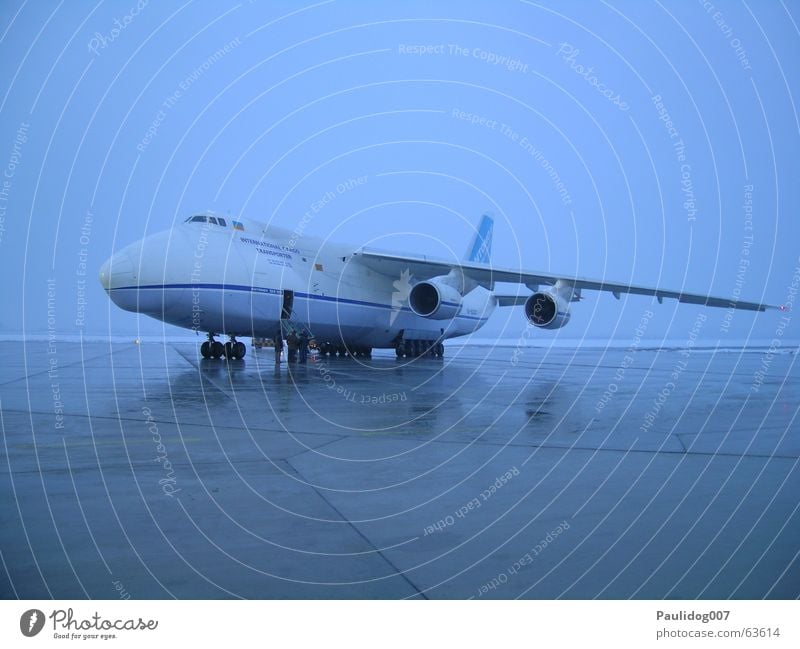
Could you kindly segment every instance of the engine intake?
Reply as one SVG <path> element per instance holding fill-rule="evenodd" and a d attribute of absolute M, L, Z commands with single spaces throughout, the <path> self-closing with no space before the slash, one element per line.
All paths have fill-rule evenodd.
<path fill-rule="evenodd" d="M 557 329 L 563 327 L 569 322 L 570 316 L 568 305 L 561 297 L 547 292 L 536 292 L 528 298 L 525 304 L 525 314 L 529 322 L 536 327 L 546 329 Z"/>
<path fill-rule="evenodd" d="M 461 307 L 462 296 L 457 289 L 434 279 L 418 283 L 410 291 L 408 302 L 412 312 L 419 316 L 437 320 L 450 319 L 457 315 Z"/>

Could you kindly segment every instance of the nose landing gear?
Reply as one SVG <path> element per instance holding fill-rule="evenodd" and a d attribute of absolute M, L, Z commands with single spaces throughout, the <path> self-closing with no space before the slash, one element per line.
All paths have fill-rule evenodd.
<path fill-rule="evenodd" d="M 231 340 L 225 344 L 224 348 L 225 350 L 225 357 L 229 360 L 236 360 L 244 358 L 246 354 L 246 347 L 244 343 L 237 341 L 234 336 L 231 336 Z"/>
<path fill-rule="evenodd" d="M 208 340 L 202 344 L 200 350 L 201 354 L 204 359 L 210 359 L 212 358 L 217 359 L 221 358 L 224 353 L 224 346 L 219 342 L 214 339 L 214 333 L 208 333 Z"/>
<path fill-rule="evenodd" d="M 208 340 L 203 343 L 200 348 L 201 355 L 205 359 L 220 359 L 223 355 L 229 360 L 243 359 L 246 354 L 246 344 L 236 341 L 235 336 L 230 336 L 230 341 L 224 344 L 214 339 L 214 333 L 208 333 Z"/>

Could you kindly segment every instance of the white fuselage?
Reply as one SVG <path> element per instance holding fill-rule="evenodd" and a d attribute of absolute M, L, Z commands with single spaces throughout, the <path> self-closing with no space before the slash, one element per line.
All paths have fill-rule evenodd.
<path fill-rule="evenodd" d="M 327 242 L 244 219 L 239 222 L 244 230 L 234 229 L 226 218 L 226 226 L 187 222 L 128 246 L 108 260 L 101 270 L 101 282 L 115 304 L 126 310 L 142 313 L 180 327 L 217 334 L 270 337 L 276 333 L 287 298 L 291 303 L 291 320 L 308 328 L 317 340 L 337 341 L 379 348 L 393 347 L 401 337 L 434 340 L 470 334 L 485 324 L 497 304 L 492 292 L 479 286 L 464 295 L 461 308 L 453 319 L 437 320 L 418 316 L 409 309 L 407 299 L 414 277 L 392 277 L 373 271 L 353 258 L 353 247 Z"/>

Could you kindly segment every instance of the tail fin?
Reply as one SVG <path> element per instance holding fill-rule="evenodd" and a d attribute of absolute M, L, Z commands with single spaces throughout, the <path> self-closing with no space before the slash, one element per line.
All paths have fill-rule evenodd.
<path fill-rule="evenodd" d="M 488 264 L 491 258 L 493 227 L 494 221 L 492 217 L 488 215 L 483 215 L 474 237 L 467 251 L 467 261 Z"/>

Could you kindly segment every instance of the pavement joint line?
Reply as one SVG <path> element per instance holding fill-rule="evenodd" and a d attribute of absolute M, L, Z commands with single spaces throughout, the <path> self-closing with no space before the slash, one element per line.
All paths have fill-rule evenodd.
<path fill-rule="evenodd" d="M 758 459 L 772 459 L 797 460 L 800 455 L 750 454 L 745 454 L 726 452 L 677 451 L 653 449 L 633 449 L 610 447 L 593 447 L 568 445 L 548 444 L 524 444 L 495 442 L 487 440 L 470 440 L 469 445 L 498 446 L 513 448 L 534 448 L 538 449 L 593 452 L 614 452 L 631 454 L 635 453 L 665 455 L 690 455 Z M 463 442 L 453 440 L 441 439 L 426 440 L 421 437 L 407 436 L 395 441 L 412 440 L 443 444 L 468 444 L 467 440 Z M 358 436 L 343 436 L 342 439 L 352 439 Z M 342 440 L 332 440 L 331 444 Z M 389 438 L 388 434 L 385 438 Z"/>
<path fill-rule="evenodd" d="M 66 413 L 64 417 L 103 419 L 110 419 L 114 421 L 131 422 L 141 422 L 142 419 L 109 415 L 101 415 L 78 413 Z M 194 422 L 180 423 L 180 426 L 192 426 L 213 427 L 220 430 L 242 430 L 241 426 L 220 425 L 210 421 L 206 423 L 198 423 Z M 16 408 L 5 408 L 2 412 L 30 415 L 52 416 L 52 411 L 24 410 Z M 703 430 L 705 431 L 673 433 L 677 435 L 686 436 L 698 435 L 729 434 L 729 430 Z M 285 428 L 265 428 L 248 425 L 248 429 L 256 431 L 275 432 L 285 432 Z M 310 430 L 305 431 L 293 430 L 292 434 L 323 435 L 337 435 L 340 433 L 327 433 Z M 780 426 L 763 426 L 758 430 L 784 432 L 786 427 Z M 155 423 L 177 425 L 176 421 L 164 419 L 154 419 Z"/>
<path fill-rule="evenodd" d="M 235 403 L 238 403 L 235 394 L 235 388 L 230 391 L 219 384 L 205 373 L 202 370 L 199 365 L 186 354 L 172 345 L 172 349 L 190 365 L 196 369 L 201 380 L 204 381 L 213 387 L 219 392 Z"/>
<path fill-rule="evenodd" d="M 106 463 L 102 464 L 102 470 L 137 468 L 152 468 L 156 471 L 160 470 L 160 466 L 147 461 L 142 460 L 128 463 Z M 60 467 L 58 468 L 38 470 L 38 469 L 7 471 L 0 468 L 0 475 L 47 474 L 69 473 L 66 468 Z M 231 462 L 221 459 L 215 460 L 184 462 L 180 461 L 172 462 L 172 466 L 177 467 L 204 466 L 209 467 L 220 465 L 229 466 Z M 241 459 L 235 458 L 236 465 L 247 464 L 255 464 L 263 462 L 270 465 L 282 462 L 288 462 L 286 458 L 267 458 Z M 96 464 L 92 466 L 77 467 L 73 466 L 72 471 L 74 473 L 93 471 L 99 470 Z M 275 474 L 280 475 L 280 472 Z"/>
<path fill-rule="evenodd" d="M 289 459 L 285 459 L 286 462 L 292 469 L 306 484 L 309 487 L 344 521 L 355 531 L 357 535 L 363 539 L 386 564 L 414 590 L 416 594 L 424 599 L 429 599 L 421 589 L 402 571 L 389 559 L 383 551 L 376 547 L 368 537 L 351 521 L 314 485 L 291 463 Z"/>
<path fill-rule="evenodd" d="M 644 453 L 692 455 L 703 456 L 709 455 L 723 457 L 742 457 L 756 459 L 777 459 L 794 460 L 800 458 L 800 455 L 770 454 L 757 453 L 741 454 L 729 452 L 676 451 L 643 449 L 631 449 L 629 453 Z M 492 446 L 501 446 L 513 448 L 534 448 L 543 449 L 618 452 L 627 452 L 627 449 L 612 447 L 594 447 L 551 444 L 527 444 L 495 442 L 488 440 L 473 440 L 471 445 Z M 262 428 L 247 426 L 249 431 L 278 434 L 329 436 L 337 435 L 337 439 L 329 440 L 325 445 L 348 439 L 361 438 L 364 434 L 350 435 L 340 435 L 336 433 L 326 432 L 292 430 L 291 434 L 287 433 L 285 428 Z M 386 439 L 426 441 L 431 443 L 448 444 L 466 444 L 466 441 L 442 439 L 426 440 L 416 434 L 390 433 L 380 437 Z M 243 426 L 223 426 L 210 423 L 180 423 L 181 428 L 195 427 L 212 428 L 216 430 L 243 430 Z M 77 417 L 141 423 L 139 419 L 122 418 L 81 414 L 70 414 L 69 417 Z M 672 436 L 725 434 L 727 431 L 704 431 L 695 433 L 677 433 Z M 6 413 L 50 415 L 50 412 L 26 411 L 11 409 L 4 409 Z M 176 421 L 156 420 L 157 423 L 178 426 Z M 783 428 L 776 428 L 773 430 L 783 430 Z M 295 457 L 304 451 L 290 457 Z M 768 430 L 765 426 L 762 430 Z"/>
<path fill-rule="evenodd" d="M 329 445 L 346 439 L 352 439 L 352 437 L 346 435 L 342 435 L 335 439 L 326 442 L 316 447 L 308 448 L 288 456 L 284 458 L 287 462 L 293 458 L 299 457 L 299 456 L 316 451 Z"/>
<path fill-rule="evenodd" d="M 89 362 L 109 356 L 116 352 L 108 352 L 103 354 L 89 358 L 58 366 L 59 371 L 66 368 L 84 365 Z M 28 380 L 34 377 L 49 373 L 50 368 L 26 375 L 20 378 L 8 380 L 0 384 L 0 386 L 4 386 L 19 382 Z"/>
<path fill-rule="evenodd" d="M 686 446 L 681 439 L 679 433 L 674 433 L 670 435 L 670 436 L 674 437 L 678 442 L 683 450 L 683 451 L 685 455 L 688 451 Z"/>

